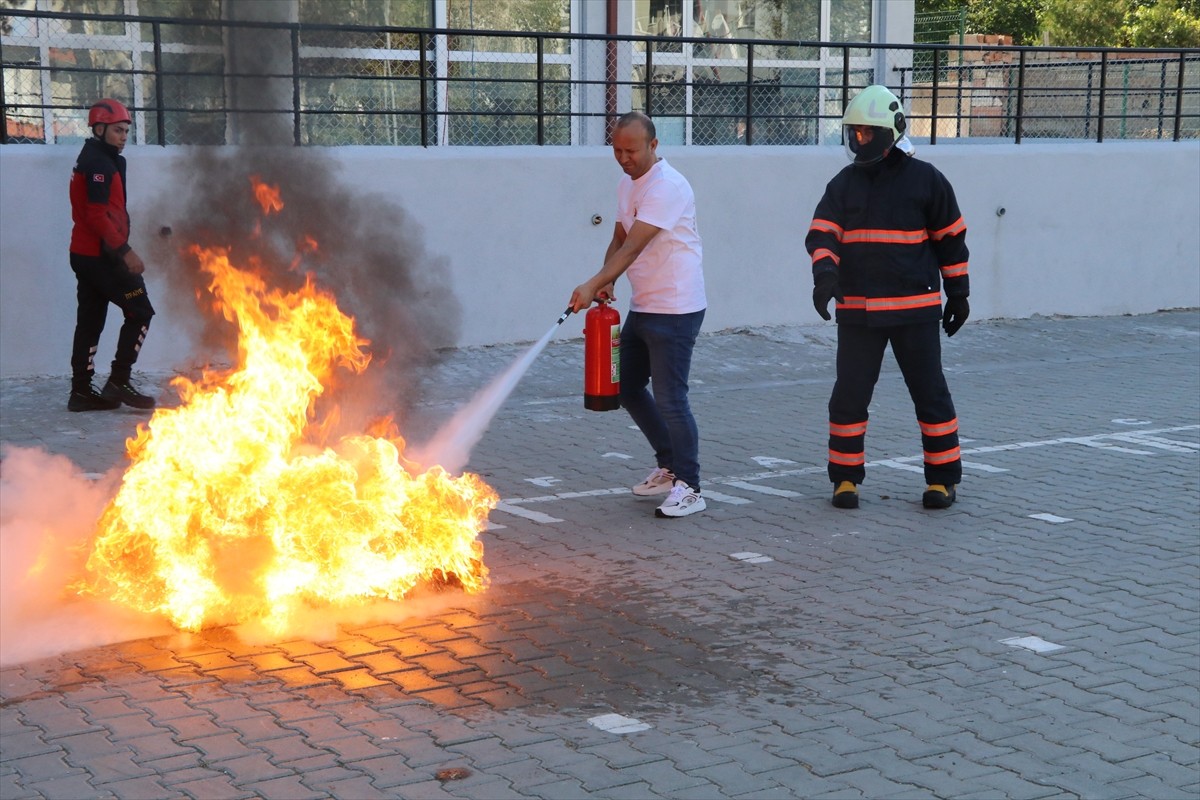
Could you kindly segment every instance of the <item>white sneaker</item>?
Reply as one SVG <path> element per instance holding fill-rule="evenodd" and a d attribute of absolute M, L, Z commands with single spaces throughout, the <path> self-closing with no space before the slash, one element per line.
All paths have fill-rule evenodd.
<path fill-rule="evenodd" d="M 655 516 L 672 518 L 681 517 L 706 510 L 706 503 L 701 494 L 682 481 L 676 481 L 671 489 L 668 498 L 656 509 Z"/>
<path fill-rule="evenodd" d="M 676 478 L 671 471 L 664 468 L 658 467 L 650 473 L 644 481 L 632 487 L 633 494 L 640 496 L 652 496 L 670 492 Z"/>

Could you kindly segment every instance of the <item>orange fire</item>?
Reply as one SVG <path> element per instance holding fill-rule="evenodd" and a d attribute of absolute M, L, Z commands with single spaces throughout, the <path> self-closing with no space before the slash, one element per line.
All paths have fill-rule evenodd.
<path fill-rule="evenodd" d="M 273 212 L 277 213 L 282 210 L 284 206 L 279 188 L 262 182 L 257 176 L 251 176 L 250 180 L 257 201 L 263 209 L 264 215 L 268 215 Z"/>
<path fill-rule="evenodd" d="M 281 634 L 302 607 L 344 607 L 382 598 L 398 601 L 422 584 L 452 584 L 474 593 L 487 585 L 479 535 L 498 497 L 475 475 L 452 476 L 437 465 L 425 470 L 403 458 L 404 440 L 398 435 L 358 434 L 322 448 L 313 403 L 326 391 L 337 367 L 366 370 L 370 358 L 351 318 L 338 309 L 334 297 L 309 281 L 293 293 L 271 288 L 257 275 L 232 263 L 229 250 L 195 246 L 190 250 L 207 276 L 216 308 L 239 329 L 238 366 L 226 373 L 206 372 L 198 381 L 176 378 L 182 405 L 158 410 L 126 445 L 130 462 L 117 495 L 102 514 L 83 589 L 142 611 L 162 614 L 180 629 L 194 631 L 218 625 L 253 622 Z"/>

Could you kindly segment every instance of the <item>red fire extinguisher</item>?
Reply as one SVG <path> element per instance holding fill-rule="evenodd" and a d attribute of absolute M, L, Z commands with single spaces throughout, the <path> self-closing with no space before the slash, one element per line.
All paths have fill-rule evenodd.
<path fill-rule="evenodd" d="M 614 410 L 620 408 L 619 393 L 620 367 L 620 313 L 610 305 L 608 299 L 589 309 L 585 317 L 585 379 L 584 408 L 595 411 Z"/>

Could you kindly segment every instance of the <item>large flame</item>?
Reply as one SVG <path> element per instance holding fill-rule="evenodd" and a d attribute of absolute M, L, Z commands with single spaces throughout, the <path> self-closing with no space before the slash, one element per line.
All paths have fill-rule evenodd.
<path fill-rule="evenodd" d="M 312 410 L 338 367 L 365 370 L 370 359 L 350 317 L 339 310 L 333 297 L 309 281 L 293 293 L 271 288 L 253 271 L 235 266 L 227 249 L 193 246 L 190 251 L 209 278 L 214 307 L 239 328 L 239 366 L 226 373 L 206 372 L 199 381 L 175 379 L 183 403 L 177 408 L 161 408 L 127 445 L 130 461 L 118 493 L 102 515 L 83 589 L 143 611 L 163 614 L 179 628 L 192 631 L 215 625 L 254 622 L 273 632 L 284 632 L 300 606 L 344 606 L 380 598 L 398 600 L 422 583 L 450 583 L 478 592 L 487 582 L 478 535 L 497 499 L 493 491 L 474 475 L 452 476 L 436 465 L 423 471 L 403 457 L 404 440 L 398 435 L 352 435 L 329 447 L 316 447 L 321 427 Z M 266 213 L 283 208 L 277 192 L 253 179 L 256 194 Z"/>

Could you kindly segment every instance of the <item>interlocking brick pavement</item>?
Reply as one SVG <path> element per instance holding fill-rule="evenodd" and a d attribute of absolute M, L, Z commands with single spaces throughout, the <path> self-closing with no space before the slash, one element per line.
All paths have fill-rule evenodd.
<path fill-rule="evenodd" d="M 701 432 L 707 513 L 681 520 L 656 519 L 650 502 L 627 491 L 654 464 L 625 413 L 596 414 L 582 409 L 579 340 L 552 342 L 510 397 L 472 454 L 471 465 L 503 498 L 482 538 L 492 583 L 482 595 L 443 594 L 416 604 L 407 619 L 344 625 L 331 641 L 244 642 L 228 630 L 157 636 L 65 653 L 0 668 L 0 798 L 730 798 L 1195 798 L 1200 791 L 1200 314 L 1192 309 L 1134 317 L 973 322 L 945 345 L 944 359 L 961 421 L 965 467 L 958 503 L 946 512 L 921 509 L 920 438 L 901 377 L 888 362 L 874 398 L 861 510 L 833 510 L 824 471 L 834 326 L 733 330 L 702 336 L 695 356 L 692 399 Z M 66 414 L 64 377 L 4 380 L 0 436 L 6 446 L 43 448 L 98 476 L 122 462 L 124 441 L 147 416 L 137 411 Z M 417 442 L 523 352 L 518 346 L 448 352 L 405 425 Z M 630 732 L 597 726 L 609 714 L 644 723 Z M 142 375 L 168 397 L 166 375 Z"/>

